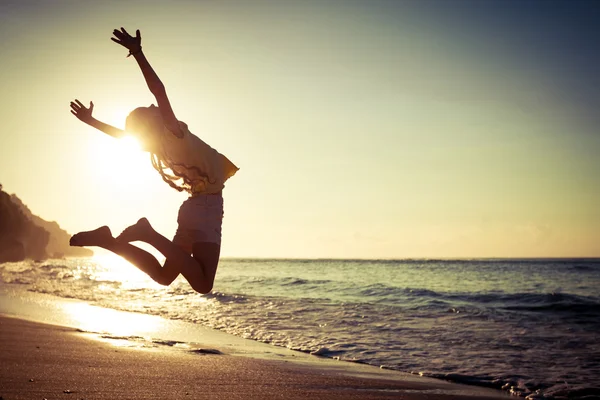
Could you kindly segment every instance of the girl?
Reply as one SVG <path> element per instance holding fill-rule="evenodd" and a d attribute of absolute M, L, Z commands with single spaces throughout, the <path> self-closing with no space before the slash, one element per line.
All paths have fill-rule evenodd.
<path fill-rule="evenodd" d="M 219 260 L 223 211 L 222 189 L 226 180 L 235 174 L 238 168 L 226 158 L 190 132 L 186 124 L 177 119 L 172 109 L 164 87 L 142 51 L 140 30 L 134 38 L 123 28 L 114 31 L 111 40 L 130 50 L 128 56 L 133 56 L 140 67 L 149 89 L 156 98 L 158 106 L 142 107 L 133 110 L 126 119 L 126 131 L 135 134 L 141 143 L 143 149 L 151 154 L 152 165 L 171 187 L 179 191 L 186 191 L 191 195 L 179 208 L 177 232 L 172 242 L 155 231 L 146 218 L 142 218 L 115 238 L 107 226 L 74 235 L 69 242 L 73 246 L 97 246 L 113 252 L 125 258 L 160 284 L 168 285 L 181 273 L 195 290 L 203 294 L 211 292 Z M 70 103 L 72 114 L 85 123 L 115 138 L 125 136 L 126 132 L 102 122 L 92 117 L 93 103 L 87 109 L 78 99 Z M 151 244 L 167 258 L 163 266 L 149 253 L 129 243 L 133 241 L 141 241 Z M 173 175 L 166 173 L 165 168 L 169 168 Z"/>

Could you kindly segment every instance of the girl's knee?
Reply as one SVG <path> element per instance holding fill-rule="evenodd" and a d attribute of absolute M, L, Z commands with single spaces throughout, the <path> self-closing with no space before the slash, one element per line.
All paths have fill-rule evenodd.
<path fill-rule="evenodd" d="M 174 281 L 176 277 L 166 276 L 165 276 L 161 274 L 161 275 L 155 278 L 154 280 L 159 284 L 164 286 L 168 286 Z"/>
<path fill-rule="evenodd" d="M 206 294 L 210 293 L 213 287 L 213 282 L 204 281 L 202 282 L 197 282 L 191 283 L 192 288 L 196 291 L 202 294 Z"/>
<path fill-rule="evenodd" d="M 154 280 L 161 285 L 165 286 L 169 286 L 179 275 L 179 271 L 174 268 L 173 264 L 169 263 L 165 263 L 165 265 L 161 268 L 156 276 L 152 276 Z"/>

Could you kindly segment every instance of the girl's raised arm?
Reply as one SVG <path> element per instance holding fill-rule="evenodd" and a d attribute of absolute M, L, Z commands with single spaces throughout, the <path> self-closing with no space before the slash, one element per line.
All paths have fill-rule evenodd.
<path fill-rule="evenodd" d="M 92 115 L 94 104 L 90 100 L 90 105 L 88 109 L 78 100 L 76 99 L 70 103 L 71 109 L 71 113 L 80 120 L 85 123 L 113 137 L 118 138 L 125 136 L 126 132 L 122 130 L 98 120 L 93 117 Z"/>
<path fill-rule="evenodd" d="M 116 29 L 112 32 L 114 36 L 111 40 L 121 45 L 129 50 L 129 56 L 133 55 L 141 69 L 149 89 L 156 99 L 164 123 L 168 130 L 178 137 L 182 137 L 183 133 L 179 127 L 179 123 L 173 111 L 166 93 L 165 87 L 149 63 L 142 51 L 140 30 L 136 30 L 136 37 L 131 36 L 122 26 L 120 31 Z"/>

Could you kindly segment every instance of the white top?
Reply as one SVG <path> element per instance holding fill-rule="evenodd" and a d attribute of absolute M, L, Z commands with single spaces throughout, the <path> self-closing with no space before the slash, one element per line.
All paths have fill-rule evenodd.
<path fill-rule="evenodd" d="M 160 139 L 162 151 L 157 154 L 170 169 L 178 176 L 182 176 L 191 186 L 188 191 L 192 194 L 211 193 L 219 193 L 224 187 L 224 183 L 240 169 L 223 155 L 190 132 L 186 124 L 180 121 L 180 129 L 183 134 L 182 139 L 176 136 L 165 127 Z"/>

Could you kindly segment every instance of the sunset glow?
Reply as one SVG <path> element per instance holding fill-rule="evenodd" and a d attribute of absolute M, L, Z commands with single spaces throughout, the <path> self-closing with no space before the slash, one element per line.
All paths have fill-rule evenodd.
<path fill-rule="evenodd" d="M 66 304 L 62 307 L 75 321 L 80 330 L 97 333 L 110 332 L 115 335 L 131 335 L 142 331 L 151 332 L 157 329 L 161 320 L 142 314 L 125 314 L 115 310 L 93 306 L 83 303 L 76 303 Z"/>
<path fill-rule="evenodd" d="M 68 112 L 70 100 L 94 101 L 96 117 L 122 129 L 129 111 L 155 102 L 133 58 L 108 39 L 114 27 L 140 28 L 144 50 L 165 85 L 177 118 L 187 123 L 191 131 L 233 161 L 241 170 L 226 183 L 222 257 L 331 257 L 356 258 L 453 257 L 567 257 L 600 255 L 600 185 L 598 181 L 600 144 L 597 88 L 598 64 L 593 36 L 567 28 L 565 13 L 534 13 L 528 22 L 511 7 L 494 7 L 494 2 L 262 1 L 130 3 L 117 7 L 102 3 L 40 2 L 34 14 L 23 2 L 4 7 L 0 32 L 12 39 L 4 44 L 0 80 L 3 86 L 0 155 L 1 182 L 6 190 L 17 194 L 35 213 L 73 232 L 109 225 L 116 233 L 145 215 L 167 238 L 175 234 L 178 208 L 187 196 L 168 187 L 152 167 L 147 153 L 133 150 L 131 139 L 117 141 L 81 123 Z M 42 105 L 31 114 L 33 100 Z M 34 49 L 25 58 L 23 48 Z"/>
<path fill-rule="evenodd" d="M 116 255 L 111 253 L 107 254 L 94 255 L 94 261 L 104 268 L 93 277 L 98 281 L 121 282 L 121 288 L 125 289 L 148 288 L 158 289 L 164 287 L 154 282 L 151 278 L 124 259 Z"/>

